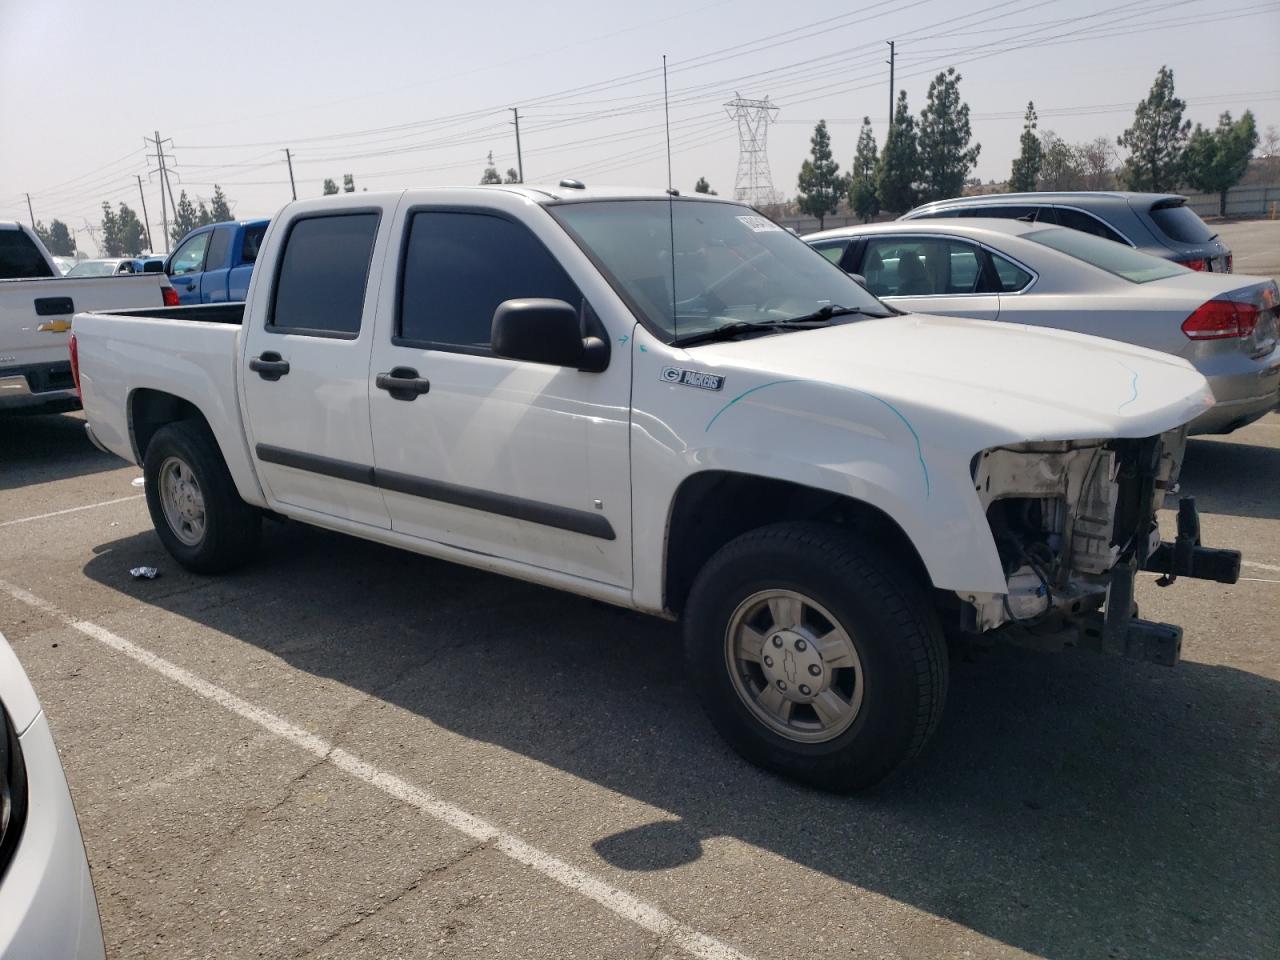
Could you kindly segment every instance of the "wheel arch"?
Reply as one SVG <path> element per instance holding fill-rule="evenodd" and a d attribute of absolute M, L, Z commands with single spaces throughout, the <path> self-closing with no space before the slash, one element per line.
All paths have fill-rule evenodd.
<path fill-rule="evenodd" d="M 933 586 L 928 570 L 914 543 L 896 520 L 879 507 L 851 496 L 787 480 L 725 470 L 707 470 L 690 475 L 677 487 L 668 516 L 663 559 L 663 607 L 672 613 L 681 614 L 697 573 L 717 550 L 742 534 L 774 523 L 790 521 L 817 521 L 855 530 L 874 538 L 929 591 Z"/>

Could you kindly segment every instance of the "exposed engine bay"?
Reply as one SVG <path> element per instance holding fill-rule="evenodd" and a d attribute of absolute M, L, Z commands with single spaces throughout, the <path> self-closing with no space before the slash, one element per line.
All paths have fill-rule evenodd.
<path fill-rule="evenodd" d="M 1041 647 L 1092 646 L 1160 662 L 1176 662 L 1181 636 L 1179 627 L 1134 620 L 1133 575 L 1141 569 L 1163 572 L 1162 586 L 1182 575 L 1234 582 L 1239 572 L 1239 553 L 1201 548 L 1194 500 L 1180 503 L 1178 541 L 1162 544 L 1155 512 L 1175 493 L 1187 438 L 1185 427 L 1152 438 L 1037 442 L 990 448 L 975 456 L 972 469 L 975 487 L 986 514 L 1009 588 L 1004 594 L 964 594 L 963 632 L 977 635 L 1000 629 L 1001 638 Z"/>

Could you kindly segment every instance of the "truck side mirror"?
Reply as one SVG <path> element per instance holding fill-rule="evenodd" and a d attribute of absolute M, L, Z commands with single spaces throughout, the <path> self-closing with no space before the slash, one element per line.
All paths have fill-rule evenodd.
<path fill-rule="evenodd" d="M 849 273 L 849 276 L 857 283 L 864 288 L 868 285 L 864 275 L 856 273 Z"/>
<path fill-rule="evenodd" d="M 495 355 L 511 359 L 575 368 L 587 372 L 599 372 L 608 366 L 608 347 L 600 337 L 583 337 L 578 311 L 567 302 L 555 299 L 529 298 L 506 300 L 498 306 L 493 317 L 491 331 L 491 348 Z"/>

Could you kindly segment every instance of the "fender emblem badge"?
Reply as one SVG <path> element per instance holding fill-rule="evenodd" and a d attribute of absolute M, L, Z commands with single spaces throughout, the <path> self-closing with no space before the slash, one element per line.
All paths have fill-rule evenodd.
<path fill-rule="evenodd" d="M 726 377 L 699 371 L 674 367 L 666 367 L 661 370 L 660 380 L 667 383 L 685 385 L 713 391 L 718 391 L 722 389 Z"/>

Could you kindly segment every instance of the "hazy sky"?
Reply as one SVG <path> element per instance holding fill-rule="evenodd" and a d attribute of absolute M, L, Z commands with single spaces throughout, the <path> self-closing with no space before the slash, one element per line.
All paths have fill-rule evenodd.
<path fill-rule="evenodd" d="M 722 105 L 734 96 L 769 98 L 780 107 L 768 149 L 775 188 L 790 196 L 816 120 L 826 117 L 842 170 L 850 166 L 861 116 L 869 114 L 882 141 L 888 104 L 887 39 L 898 42 L 897 82 L 918 114 L 932 74 L 954 63 L 982 150 L 976 173 L 984 179 L 1007 177 L 1027 100 L 1035 100 L 1042 125 L 1073 141 L 1120 134 L 1162 63 L 1171 66 L 1190 119 L 1212 125 L 1221 111 L 1253 110 L 1261 128 L 1280 122 L 1280 0 L 897 0 L 836 5 L 811 0 L 662 3 L 423 3 L 233 0 L 201 5 L 105 3 L 82 0 L 0 0 L 0 219 L 27 219 L 26 191 L 40 220 L 60 218 L 79 229 L 98 220 L 103 199 L 139 207 L 137 175 L 142 175 L 149 217 L 159 240 L 160 188 L 142 141 L 159 128 L 175 167 L 174 189 L 207 198 L 219 182 L 241 218 L 270 214 L 291 197 L 283 147 L 292 149 L 299 197 L 320 195 L 324 178 L 353 173 L 358 189 L 478 182 L 489 151 L 500 170 L 516 164 L 509 106 L 520 106 L 526 182 L 576 176 L 591 183 L 665 185 L 661 56 L 669 59 L 674 180 L 686 192 L 703 175 L 722 194 L 732 193 L 738 154 L 737 130 Z"/>

